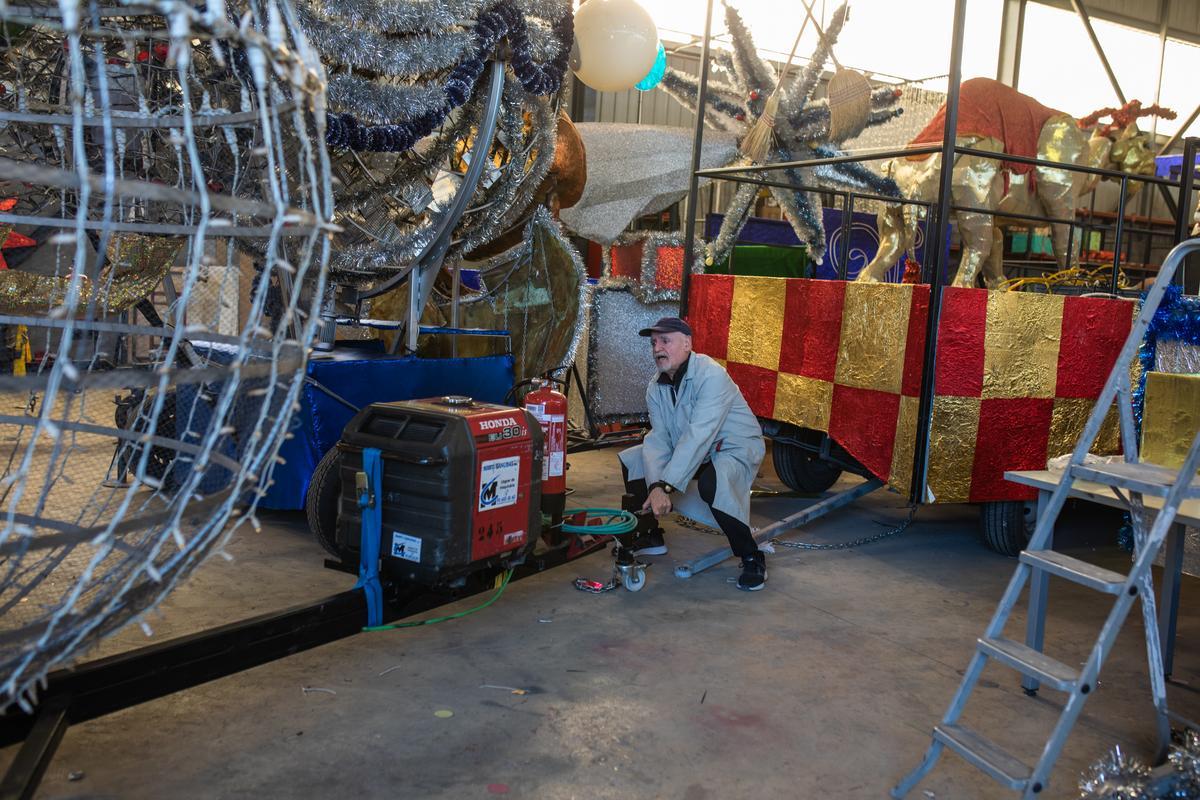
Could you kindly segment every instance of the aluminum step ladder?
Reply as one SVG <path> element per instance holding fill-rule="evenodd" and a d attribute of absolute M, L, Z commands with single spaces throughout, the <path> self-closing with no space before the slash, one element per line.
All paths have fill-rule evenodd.
<path fill-rule="evenodd" d="M 1168 254 L 1125 342 L 1060 480 L 1041 512 L 1027 549 L 1021 553 L 1017 568 L 965 672 L 961 684 L 940 724 L 934 728 L 931 744 L 920 765 L 891 790 L 892 798 L 902 798 L 931 770 L 946 747 L 1023 798 L 1033 798 L 1045 790 L 1054 765 L 1090 693 L 1096 687 L 1099 673 L 1135 600 L 1141 600 L 1150 677 L 1161 755 L 1165 755 L 1170 736 L 1162 655 L 1157 624 L 1151 566 L 1183 500 L 1200 497 L 1200 480 L 1195 477 L 1200 464 L 1200 430 L 1195 434 L 1181 470 L 1175 471 L 1138 460 L 1137 434 L 1132 415 L 1130 365 L 1182 258 L 1200 249 L 1200 239 L 1183 241 Z M 1078 670 L 1045 655 L 1039 649 L 1004 637 L 1005 625 L 1026 583 L 1032 579 L 1043 583 L 1051 574 L 1117 598 L 1083 667 Z M 1067 694 L 1065 706 L 1036 763 L 1030 766 L 980 734 L 960 724 L 960 718 L 989 658 L 1023 673 L 1028 688 L 1040 683 Z M 1135 559 L 1128 575 L 1113 572 L 1047 548 L 1057 519 L 1076 478 L 1108 485 L 1128 504 L 1135 538 Z M 1086 458 L 1114 401 L 1117 405 L 1124 463 L 1084 464 Z M 1147 528 L 1143 497 L 1148 495 L 1166 498 L 1152 525 Z"/>

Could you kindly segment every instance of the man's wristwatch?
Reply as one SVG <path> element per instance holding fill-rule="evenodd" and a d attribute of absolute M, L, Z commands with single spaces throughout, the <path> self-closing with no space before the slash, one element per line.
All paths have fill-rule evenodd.
<path fill-rule="evenodd" d="M 672 485 L 664 481 L 658 481 L 650 486 L 650 491 L 656 488 L 661 489 L 665 494 L 669 495 L 675 492 L 677 490 Z"/>

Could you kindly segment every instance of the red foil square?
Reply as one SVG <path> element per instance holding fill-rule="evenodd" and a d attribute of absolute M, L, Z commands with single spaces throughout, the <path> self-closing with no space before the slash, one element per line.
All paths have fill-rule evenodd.
<path fill-rule="evenodd" d="M 983 289 L 947 287 L 943 290 L 936 364 L 936 395 L 978 397 L 982 394 L 988 291 Z"/>
<path fill-rule="evenodd" d="M 973 464 L 970 502 L 981 502 L 997 500 L 1035 499 L 1037 493 L 1035 489 L 1004 480 L 1003 473 L 1008 470 L 1042 470 L 1046 468 L 1047 449 L 1054 404 L 1053 399 L 1029 398 L 985 399 L 981 401 L 979 423 Z"/>
<path fill-rule="evenodd" d="M 779 364 L 780 371 L 826 381 L 834 381 L 836 370 L 846 283 L 842 281 L 824 280 L 793 279 L 787 281 L 785 292 L 784 333 L 781 345 Z"/>
<path fill-rule="evenodd" d="M 875 476 L 886 481 L 890 475 L 901 395 L 840 385 L 834 385 L 830 417 L 829 434 Z"/>

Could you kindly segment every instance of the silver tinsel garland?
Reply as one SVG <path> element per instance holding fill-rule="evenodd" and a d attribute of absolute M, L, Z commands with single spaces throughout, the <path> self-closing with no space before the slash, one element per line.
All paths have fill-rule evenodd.
<path fill-rule="evenodd" d="M 393 123 L 410 121 L 440 108 L 444 102 L 444 89 L 440 81 L 410 83 L 383 79 L 371 79 L 348 74 L 333 75 L 328 82 L 327 96 L 331 107 L 335 109 L 356 109 L 352 112 L 360 121 L 376 123 Z"/>
<path fill-rule="evenodd" d="M 686 240 L 681 234 L 673 232 L 643 231 L 624 234 L 610 246 L 604 247 L 602 251 L 602 277 L 599 282 L 600 287 L 608 289 L 628 289 L 642 304 L 652 304 L 664 302 L 678 302 L 680 298 L 679 289 L 660 286 L 658 282 L 659 248 L 668 247 L 683 249 Z M 642 245 L 639 279 L 614 275 L 612 268 L 612 247 L 639 243 Z M 703 274 L 703 252 L 699 241 L 693 244 L 693 259 L 692 274 Z"/>
<path fill-rule="evenodd" d="M 556 108 L 548 99 L 533 96 L 521 91 L 517 81 L 510 76 L 502 105 L 501 128 L 502 140 L 509 149 L 509 158 L 489 188 L 489 206 L 459 228 L 458 234 L 461 244 L 456 253 L 457 258 L 488 242 L 497 235 L 518 225 L 526 218 L 535 195 L 551 166 L 557 137 Z M 526 111 L 530 116 L 529 135 L 524 134 Z M 536 157 L 529 163 L 530 156 Z"/>
<path fill-rule="evenodd" d="M 1079 780 L 1079 797 L 1083 800 L 1194 800 L 1200 797 L 1200 734 L 1192 730 L 1186 730 L 1180 742 L 1172 745 L 1167 765 L 1153 771 L 1137 758 L 1127 756 L 1118 746 L 1088 769 Z"/>
<path fill-rule="evenodd" d="M 486 18 L 494 33 L 497 9 L 506 9 L 504 19 L 524 25 L 525 51 L 535 64 L 545 64 L 565 53 L 571 42 L 561 40 L 565 20 L 568 31 L 572 4 L 567 0 L 338 0 L 302 0 L 301 22 L 329 71 L 329 103 L 334 116 L 350 115 L 362 125 L 405 126 L 439 114 L 445 105 L 449 77 L 465 62 L 476 58 L 480 32 L 477 22 Z M 448 161 L 465 150 L 464 145 L 482 120 L 484 105 L 482 91 L 473 91 L 465 103 L 453 111 L 440 126 L 405 153 L 376 152 L 340 153 L 333 162 L 340 225 L 330 269 L 338 283 L 365 286 L 404 268 L 431 240 L 442 206 L 434 202 L 433 183 L 446 179 Z M 456 230 L 446 264 L 453 264 L 464 254 L 527 220 L 533 199 L 552 162 L 555 148 L 557 102 L 531 93 L 517 76 L 528 76 L 529 64 L 515 57 L 504 83 L 496 140 L 508 153 L 502 167 L 490 167 Z M 513 20 L 514 7 L 521 17 Z"/>
<path fill-rule="evenodd" d="M 339 53 L 343 67 L 394 76 L 415 75 L 449 69 L 469 52 L 471 41 L 470 32 L 463 28 L 454 28 L 438 34 L 425 32 L 398 37 L 382 32 L 355 29 L 319 17 L 310 10 L 301 8 L 298 14 L 310 40 L 322 53 Z"/>
<path fill-rule="evenodd" d="M 438 33 L 461 26 L 465 20 L 474 18 L 488 4 L 482 0 L 315 0 L 308 5 L 316 14 L 352 29 L 407 34 L 418 32 Z"/>

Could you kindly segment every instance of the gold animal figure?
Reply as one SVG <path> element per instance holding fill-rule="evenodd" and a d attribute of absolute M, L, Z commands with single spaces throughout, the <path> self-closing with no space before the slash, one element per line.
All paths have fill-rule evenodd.
<path fill-rule="evenodd" d="M 1120 109 L 1103 109 L 1079 121 L 993 79 L 975 78 L 961 83 L 956 146 L 1076 165 L 1120 170 L 1132 174 L 1154 174 L 1154 153 L 1147 144 L 1147 136 L 1137 130 L 1136 118 L 1153 114 L 1173 120 L 1173 112 L 1156 106 L 1144 109 L 1136 99 Z M 957 155 L 953 167 L 952 204 L 996 212 L 952 211 L 962 245 L 961 261 L 952 285 L 973 288 L 981 276 L 986 287 L 997 288 L 1005 279 L 1002 266 L 1004 213 L 1074 219 L 1076 199 L 1095 187 L 1098 177 L 1051 166 L 1036 166 L 970 155 Z M 879 281 L 905 251 L 911 254 L 918 224 L 918 207 L 888 204 L 878 216 L 880 246 L 875 258 L 857 275 L 859 281 Z M 887 163 L 886 174 L 894 179 L 907 199 L 937 202 L 941 156 L 937 154 L 896 159 Z M 1065 267 L 1073 266 L 1078 257 L 1068 253 L 1068 225 L 1052 224 L 1052 244 L 1056 260 Z M 945 106 L 910 145 L 940 143 L 944 134 Z M 1098 124 L 1104 116 L 1112 116 L 1112 124 Z"/>

